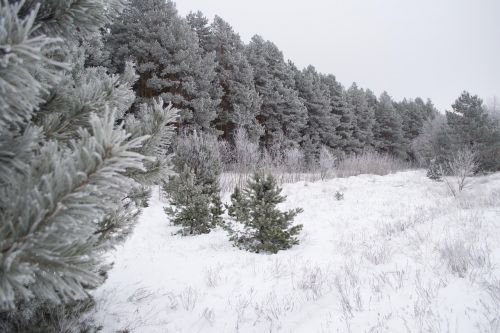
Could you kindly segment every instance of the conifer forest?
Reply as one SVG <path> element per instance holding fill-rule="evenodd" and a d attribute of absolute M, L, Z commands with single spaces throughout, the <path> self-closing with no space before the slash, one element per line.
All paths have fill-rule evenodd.
<path fill-rule="evenodd" d="M 406 97 L 391 94 L 390 87 L 365 87 L 369 82 L 342 82 L 322 65 L 298 65 L 279 44 L 264 37 L 269 26 L 255 21 L 253 36 L 238 31 L 240 10 L 226 18 L 211 13 L 244 2 L 220 0 L 204 3 L 210 14 L 191 7 L 186 13 L 173 0 L 0 0 L 0 332 L 76 333 L 221 332 L 500 332 L 500 107 L 497 97 L 475 90 L 473 82 L 460 88 L 445 107 L 414 90 Z M 495 59 L 483 80 L 500 95 L 500 64 Z M 264 13 L 275 5 L 286 16 L 286 6 L 299 6 L 292 1 L 276 1 L 264 6 L 260 0 L 254 4 Z M 334 10 L 343 6 L 369 6 L 364 2 L 312 0 Z M 308 24 L 306 15 L 295 21 L 307 33 L 317 26 L 330 30 L 324 21 Z M 488 42 L 500 56 L 500 19 L 488 31 L 499 38 Z M 477 48 L 479 41 L 452 36 L 462 48 Z M 488 8 L 500 8 L 494 0 L 484 0 L 481 20 L 487 21 Z M 324 55 L 318 49 L 304 51 L 311 63 Z M 408 72 L 404 81 L 395 83 L 399 88 L 419 79 Z M 452 70 L 466 78 L 469 64 L 461 64 Z M 450 6 L 483 2 L 445 0 Z M 391 31 L 373 43 L 374 47 L 397 32 Z M 356 32 L 330 31 L 331 38 Z M 297 48 L 307 41 L 291 35 Z M 483 66 L 470 58 L 473 70 Z M 398 1 L 376 0 L 379 6 Z M 370 61 L 371 53 L 355 56 Z"/>

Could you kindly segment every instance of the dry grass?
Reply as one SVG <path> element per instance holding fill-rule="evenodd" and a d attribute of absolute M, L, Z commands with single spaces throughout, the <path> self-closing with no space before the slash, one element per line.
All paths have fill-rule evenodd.
<path fill-rule="evenodd" d="M 370 151 L 365 151 L 363 153 L 346 157 L 338 162 L 336 169 L 336 175 L 339 177 L 348 177 L 363 174 L 385 175 L 399 171 L 406 170 L 410 168 L 409 164 L 389 155 L 385 155 Z"/>

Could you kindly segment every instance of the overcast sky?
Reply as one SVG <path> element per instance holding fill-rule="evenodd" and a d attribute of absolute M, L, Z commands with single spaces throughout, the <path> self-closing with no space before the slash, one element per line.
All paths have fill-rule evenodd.
<path fill-rule="evenodd" d="M 182 16 L 192 11 L 200 10 L 209 18 L 218 15 L 230 23 L 246 43 L 255 33 L 273 42 L 283 51 L 286 59 L 290 59 L 300 68 L 312 64 L 321 72 L 334 74 L 344 86 L 349 86 L 354 80 L 361 87 L 372 89 L 378 96 L 384 89 L 397 100 L 407 97 L 430 97 L 440 110 L 450 109 L 450 106 L 463 90 L 478 94 L 486 100 L 495 95 L 500 96 L 500 0 L 282 0 L 177 0 L 177 7 Z"/>

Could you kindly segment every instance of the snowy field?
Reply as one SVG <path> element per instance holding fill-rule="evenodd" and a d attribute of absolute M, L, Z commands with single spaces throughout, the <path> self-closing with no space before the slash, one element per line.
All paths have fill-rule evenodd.
<path fill-rule="evenodd" d="M 120 330 L 132 332 L 423 332 L 500 332 L 500 173 L 475 179 L 458 200 L 451 196 L 444 183 L 433 182 L 426 178 L 424 171 L 409 171 L 386 176 L 364 175 L 312 183 L 300 182 L 283 186 L 288 201 L 280 208 L 302 207 L 304 211 L 295 221 L 304 225 L 299 245 L 274 255 L 248 253 L 233 247 L 224 231 L 218 230 L 207 235 L 188 237 L 173 235 L 177 228 L 170 226 L 162 208 L 166 204 L 155 194 L 130 239 L 113 254 L 114 266 L 106 283 L 94 292 L 97 303 L 94 319 L 108 332 Z M 336 191 L 344 192 L 345 200 L 335 200 Z"/>

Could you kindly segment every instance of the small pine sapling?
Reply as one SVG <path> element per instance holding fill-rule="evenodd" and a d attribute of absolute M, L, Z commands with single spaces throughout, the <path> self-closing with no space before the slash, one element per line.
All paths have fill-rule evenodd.
<path fill-rule="evenodd" d="M 443 173 L 443 171 L 442 166 L 433 159 L 430 163 L 426 174 L 429 179 L 439 182 L 442 181 Z"/>
<path fill-rule="evenodd" d="M 282 190 L 277 184 L 275 179 L 270 175 L 266 176 L 256 173 L 248 182 L 246 187 L 242 190 L 236 188 L 234 192 L 231 196 L 231 204 L 227 206 L 228 214 L 239 226 L 233 225 L 229 223 L 226 227 L 230 234 L 230 238 L 237 247 L 254 252 L 265 252 L 276 253 L 280 250 L 288 249 L 299 242 L 296 237 L 302 229 L 302 225 L 292 225 L 294 217 L 303 211 L 300 207 L 286 212 L 281 212 L 276 206 L 285 201 L 286 197 L 280 194 Z"/>
<path fill-rule="evenodd" d="M 195 178 L 195 173 L 186 165 L 179 175 L 171 177 L 169 181 L 164 186 L 164 190 L 170 195 L 170 206 L 165 208 L 165 213 L 171 217 L 171 222 L 175 225 L 184 227 L 178 232 L 184 235 L 202 234 L 209 233 L 214 226 L 211 216 L 210 197 L 206 192 L 202 184 L 197 184 Z"/>
<path fill-rule="evenodd" d="M 340 201 L 344 199 L 344 193 L 340 191 L 336 191 L 335 195 L 335 199 L 338 201 Z"/>
<path fill-rule="evenodd" d="M 222 225 L 222 215 L 224 211 L 220 195 L 219 177 L 222 169 L 222 164 L 217 139 L 209 134 L 199 134 L 195 132 L 190 135 L 182 135 L 178 139 L 173 160 L 174 168 L 178 175 L 170 176 L 168 181 L 163 188 L 169 198 L 170 207 L 166 207 L 165 211 L 172 219 L 173 224 L 185 226 L 180 232 L 185 235 L 208 233 L 218 225 Z"/>

